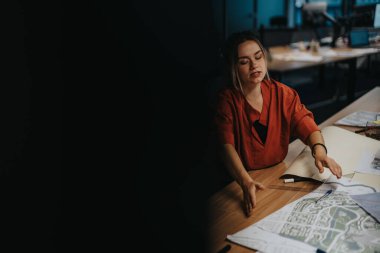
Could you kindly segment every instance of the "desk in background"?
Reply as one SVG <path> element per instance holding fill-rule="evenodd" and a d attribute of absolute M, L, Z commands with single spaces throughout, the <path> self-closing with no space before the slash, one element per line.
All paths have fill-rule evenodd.
<path fill-rule="evenodd" d="M 248 218 L 244 214 L 242 206 L 242 193 L 239 185 L 234 181 L 215 194 L 210 198 L 209 203 L 210 220 L 208 241 L 210 246 L 209 253 L 216 253 L 227 244 L 231 244 L 231 252 L 236 253 L 252 252 L 253 250 L 230 242 L 226 240 L 226 235 L 235 233 L 248 226 L 260 220 L 291 202 L 303 196 L 316 189 L 321 183 L 307 181 L 294 183 L 292 186 L 302 189 L 298 191 L 285 190 L 268 188 L 262 191 L 257 192 L 257 206 L 253 210 L 253 215 Z M 272 185 L 283 186 L 283 181 L 279 179 L 290 163 L 295 159 L 305 146 L 301 141 L 297 140 L 289 144 L 289 151 L 285 161 L 273 167 L 261 170 L 252 171 L 248 173 L 256 180 L 261 182 L 266 186 Z M 375 111 L 380 111 L 380 87 L 376 87 L 319 125 L 320 129 L 321 128 L 331 125 L 339 119 L 353 112 L 362 110 Z M 353 132 L 358 129 L 357 127 L 342 127 Z"/>
<path fill-rule="evenodd" d="M 357 76 L 356 73 L 356 69 L 357 59 L 364 56 L 368 56 L 380 53 L 380 50 L 375 50 L 380 48 L 380 45 L 374 45 L 372 49 L 370 47 L 368 51 L 357 52 L 361 49 L 344 48 L 340 48 L 330 49 L 337 54 L 334 56 L 324 56 L 321 60 L 317 61 L 280 60 L 276 59 L 276 55 L 283 55 L 292 52 L 290 47 L 288 46 L 273 47 L 269 49 L 271 57 L 271 59 L 268 63 L 268 68 L 269 72 L 275 74 L 281 82 L 282 77 L 285 73 L 297 70 L 315 67 L 319 67 L 320 81 L 320 86 L 324 85 L 324 68 L 326 64 L 333 63 L 344 62 L 348 63 L 349 69 L 349 78 L 347 84 L 347 94 L 348 102 L 352 102 L 355 97 L 355 89 Z"/>

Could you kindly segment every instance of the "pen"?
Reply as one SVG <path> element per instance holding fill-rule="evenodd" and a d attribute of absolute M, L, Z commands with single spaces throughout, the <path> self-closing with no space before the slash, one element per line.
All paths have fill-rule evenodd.
<path fill-rule="evenodd" d="M 288 179 L 284 179 L 284 183 L 291 183 L 295 182 L 306 181 L 305 179 L 301 178 L 286 178 Z"/>
<path fill-rule="evenodd" d="M 219 251 L 217 252 L 220 253 L 224 253 L 228 252 L 231 248 L 231 245 L 228 244 Z"/>
<path fill-rule="evenodd" d="M 328 190 L 325 194 L 315 201 L 315 203 L 316 203 L 323 198 L 328 196 L 328 195 L 332 193 L 332 190 Z"/>

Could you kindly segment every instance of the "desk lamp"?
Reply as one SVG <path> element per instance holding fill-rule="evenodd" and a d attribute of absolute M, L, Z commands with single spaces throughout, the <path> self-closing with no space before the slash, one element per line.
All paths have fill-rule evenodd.
<path fill-rule="evenodd" d="M 336 42 L 337 38 L 341 35 L 341 29 L 342 25 L 333 17 L 327 13 L 327 2 L 314 2 L 310 3 L 304 3 L 302 7 L 302 11 L 304 15 L 305 19 L 304 22 L 309 22 L 313 27 L 314 28 L 319 25 L 320 25 L 321 21 L 320 22 L 320 17 L 322 17 L 324 21 L 328 20 L 329 21 L 333 24 L 333 34 L 332 38 L 331 47 L 336 47 Z"/>

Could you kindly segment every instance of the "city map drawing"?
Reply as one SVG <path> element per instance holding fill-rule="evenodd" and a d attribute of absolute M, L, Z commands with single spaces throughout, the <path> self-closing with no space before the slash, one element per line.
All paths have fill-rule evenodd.
<path fill-rule="evenodd" d="M 289 204 L 260 221 L 241 231 L 227 237 L 232 241 L 250 247 L 263 252 L 275 252 L 279 250 L 272 247 L 273 241 L 270 237 L 267 242 L 263 242 L 263 237 L 259 241 L 252 235 L 252 231 L 259 229 L 290 240 L 295 245 L 299 242 L 313 247 L 313 250 L 320 249 L 327 252 L 358 252 L 369 253 L 380 252 L 380 224 L 357 204 L 350 196 L 350 194 L 361 194 L 373 192 L 373 189 L 353 184 L 344 186 L 336 184 L 324 184 L 318 190 L 309 194 L 294 202 Z M 331 194 L 323 197 L 323 192 L 333 187 L 334 189 Z M 295 247 L 288 252 L 296 252 Z M 250 246 L 244 244 L 246 241 Z"/>

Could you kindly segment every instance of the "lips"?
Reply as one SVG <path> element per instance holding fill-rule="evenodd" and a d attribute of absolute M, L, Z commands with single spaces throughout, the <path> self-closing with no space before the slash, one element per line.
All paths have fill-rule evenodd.
<path fill-rule="evenodd" d="M 261 71 L 256 71 L 258 72 L 254 72 L 250 74 L 250 76 L 256 78 L 260 76 L 261 75 Z"/>

